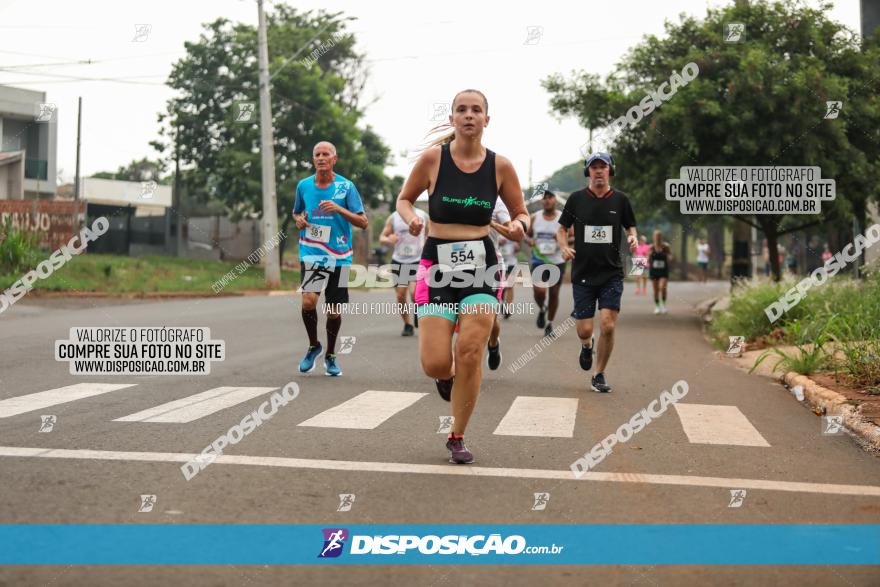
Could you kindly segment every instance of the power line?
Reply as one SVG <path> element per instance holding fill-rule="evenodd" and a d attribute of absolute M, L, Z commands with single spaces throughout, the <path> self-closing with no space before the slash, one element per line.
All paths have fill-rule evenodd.
<path fill-rule="evenodd" d="M 115 77 L 93 77 L 77 76 L 61 74 L 55 74 L 48 72 L 32 72 L 15 70 L 8 73 L 14 73 L 38 76 L 42 75 L 52 78 L 60 78 L 66 81 L 100 81 L 131 84 L 136 85 L 167 85 L 164 83 L 129 81 L 131 80 L 147 78 L 166 77 L 162 74 L 157 74 L 133 76 Z M 4 82 L 4 84 L 21 83 L 37 83 L 33 80 L 24 82 Z M 4 67 L 0 67 L 0 72 L 8 71 Z M 42 83 L 52 83 L 51 81 L 41 82 Z"/>

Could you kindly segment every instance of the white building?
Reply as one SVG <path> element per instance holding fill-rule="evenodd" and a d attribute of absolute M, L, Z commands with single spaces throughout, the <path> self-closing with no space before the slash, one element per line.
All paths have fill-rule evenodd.
<path fill-rule="evenodd" d="M 87 177 L 81 179 L 80 198 L 90 204 L 94 204 L 121 207 L 131 206 L 135 207 L 134 217 L 148 216 L 160 216 L 165 214 L 165 209 L 172 206 L 172 187 L 151 182 L 137 182 L 103 179 Z"/>
<path fill-rule="evenodd" d="M 0 85 L 0 164 L 0 185 L 0 197 L 7 199 L 51 199 L 55 196 L 57 169 L 57 130 L 58 110 L 55 104 L 48 103 L 46 93 Z M 23 182 L 19 181 L 20 174 L 17 153 L 23 153 Z"/>

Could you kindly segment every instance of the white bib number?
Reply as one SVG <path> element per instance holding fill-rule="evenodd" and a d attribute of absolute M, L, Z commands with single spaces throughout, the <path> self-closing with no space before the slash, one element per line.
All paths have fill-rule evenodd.
<path fill-rule="evenodd" d="M 552 254 L 556 252 L 557 248 L 557 243 L 554 241 L 538 241 L 537 244 L 538 251 L 542 254 Z"/>
<path fill-rule="evenodd" d="M 401 255 L 405 257 L 412 257 L 416 255 L 417 249 L 416 245 L 412 244 L 405 244 L 401 246 Z"/>
<path fill-rule="evenodd" d="M 309 224 L 306 228 L 306 234 L 307 238 L 321 242 L 326 244 L 330 239 L 331 227 L 327 226 L 313 224 Z"/>
<path fill-rule="evenodd" d="M 659 259 L 655 259 L 652 264 L 652 268 L 657 269 L 664 269 L 666 265 L 666 264 L 665 260 Z"/>
<path fill-rule="evenodd" d="M 612 241 L 612 226 L 585 226 L 585 242 L 593 244 L 610 244 Z"/>
<path fill-rule="evenodd" d="M 445 265 L 455 270 L 463 270 L 472 269 L 485 266 L 486 252 L 484 243 L 481 241 L 464 241 L 442 244 L 437 246 L 438 256 L 438 264 Z"/>

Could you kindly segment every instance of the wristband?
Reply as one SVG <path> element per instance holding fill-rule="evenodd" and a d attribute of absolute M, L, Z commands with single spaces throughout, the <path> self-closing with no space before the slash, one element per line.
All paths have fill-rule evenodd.
<path fill-rule="evenodd" d="M 517 220 L 521 225 L 523 228 L 524 233 L 528 231 L 528 226 L 526 222 L 524 220 L 517 218 Z"/>

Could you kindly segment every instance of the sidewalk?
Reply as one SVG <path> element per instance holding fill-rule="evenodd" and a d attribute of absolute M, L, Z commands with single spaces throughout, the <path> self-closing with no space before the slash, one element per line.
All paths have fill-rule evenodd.
<path fill-rule="evenodd" d="M 814 373 L 808 376 L 792 371 L 783 374 L 774 369 L 781 358 L 773 353 L 754 369 L 753 374 L 778 380 L 790 390 L 798 386 L 803 387 L 804 401 L 817 415 L 843 415 L 843 424 L 856 438 L 862 446 L 873 452 L 880 453 L 880 394 L 870 394 L 863 390 L 848 385 L 833 373 Z M 758 344 L 747 344 L 746 348 L 760 347 L 753 350 L 747 350 L 739 357 L 728 357 L 724 351 L 718 351 L 718 356 L 722 360 L 732 361 L 737 367 L 747 371 L 751 370 L 762 353 L 767 350 L 766 341 L 762 341 Z M 703 301 L 695 309 L 705 324 L 710 322 L 712 313 L 725 309 L 729 304 L 729 296 L 721 296 Z M 796 346 L 775 346 L 783 352 L 789 354 L 798 352 Z M 792 400 L 797 401 L 792 391 Z"/>

